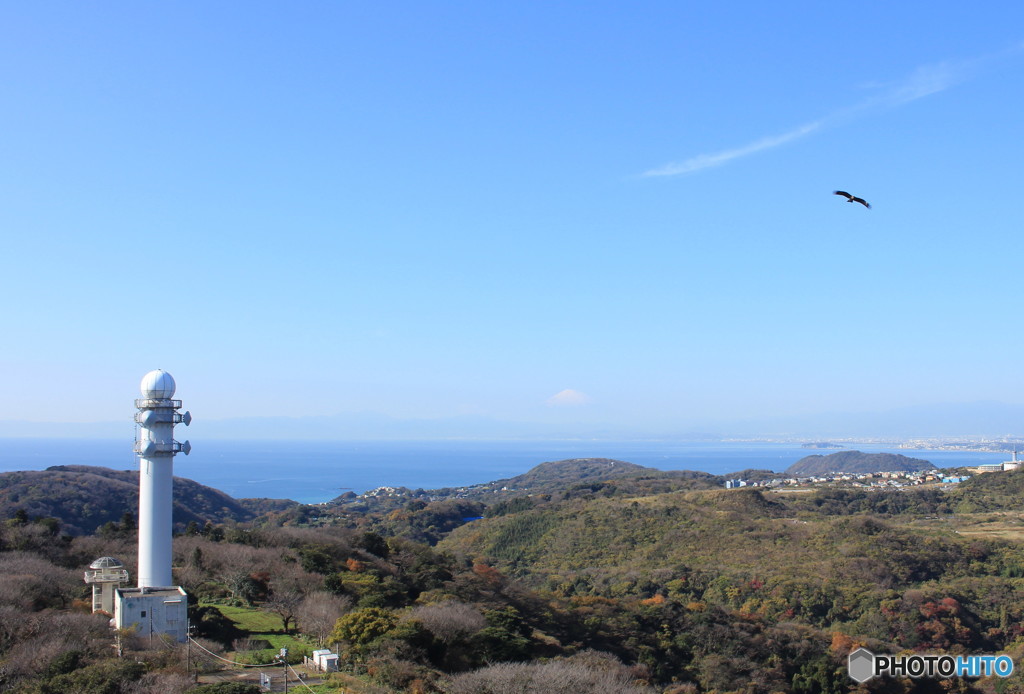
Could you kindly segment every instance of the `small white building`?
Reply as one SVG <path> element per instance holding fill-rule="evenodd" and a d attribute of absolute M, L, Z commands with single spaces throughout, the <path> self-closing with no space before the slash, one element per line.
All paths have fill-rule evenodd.
<path fill-rule="evenodd" d="M 334 672 L 338 671 L 338 654 L 334 653 L 327 649 L 313 650 L 312 657 L 308 659 L 307 665 L 312 667 L 321 672 Z"/>
<path fill-rule="evenodd" d="M 188 634 L 187 594 L 180 586 L 163 587 L 121 588 L 115 590 L 115 599 L 114 624 L 117 629 L 124 629 L 134 627 L 138 636 L 150 637 L 154 634 L 166 634 L 178 642 L 186 642 Z"/>

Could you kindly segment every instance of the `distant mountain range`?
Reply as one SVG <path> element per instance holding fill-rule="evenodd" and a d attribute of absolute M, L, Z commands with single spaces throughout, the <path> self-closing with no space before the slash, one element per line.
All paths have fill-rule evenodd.
<path fill-rule="evenodd" d="M 179 432 L 179 437 L 227 439 L 419 440 L 460 438 L 488 440 L 515 439 L 551 440 L 581 438 L 620 440 L 651 438 L 689 440 L 713 440 L 726 437 L 784 437 L 820 440 L 835 438 L 931 438 L 1024 436 L 1024 405 L 989 401 L 907 407 L 875 412 L 835 412 L 711 422 L 680 421 L 676 427 L 661 425 L 643 427 L 595 423 L 577 424 L 510 421 L 468 416 L 427 419 L 400 419 L 374 413 L 358 413 L 327 416 L 291 417 L 255 417 L 215 420 L 204 420 L 199 412 L 191 428 Z M 125 422 L 55 423 L 0 421 L 0 437 L 111 438 L 132 438 L 133 427 L 130 419 Z"/>

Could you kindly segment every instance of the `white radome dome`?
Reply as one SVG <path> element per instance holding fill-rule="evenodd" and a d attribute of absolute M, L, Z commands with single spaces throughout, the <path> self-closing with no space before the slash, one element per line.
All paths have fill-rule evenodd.
<path fill-rule="evenodd" d="M 173 397 L 176 387 L 173 377 L 168 372 L 158 369 L 149 372 L 143 377 L 140 385 L 140 389 L 143 397 L 149 399 L 169 399 Z"/>

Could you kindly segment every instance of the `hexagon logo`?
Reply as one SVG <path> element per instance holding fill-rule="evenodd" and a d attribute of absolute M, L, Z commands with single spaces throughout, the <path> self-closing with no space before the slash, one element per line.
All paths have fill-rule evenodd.
<path fill-rule="evenodd" d="M 866 649 L 862 647 L 850 653 L 848 660 L 848 672 L 850 677 L 858 683 L 863 683 L 874 676 L 874 654 Z"/>

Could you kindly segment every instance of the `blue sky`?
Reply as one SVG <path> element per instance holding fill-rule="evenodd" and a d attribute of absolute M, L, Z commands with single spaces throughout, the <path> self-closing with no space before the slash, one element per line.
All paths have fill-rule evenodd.
<path fill-rule="evenodd" d="M 1020 170 L 1024 161 L 1024 6 L 1013 3 L 862 3 L 846 8 L 819 3 L 395 2 L 54 3 L 0 4 L 0 290 L 5 296 L 0 354 L 0 420 L 83 422 L 129 419 L 140 376 L 154 367 L 169 370 L 196 419 L 374 413 L 397 418 L 473 418 L 561 424 L 583 435 L 602 424 L 670 432 L 758 417 L 995 400 L 1023 404 Z M 871 211 L 831 195 L 838 187 L 870 200 Z"/>

